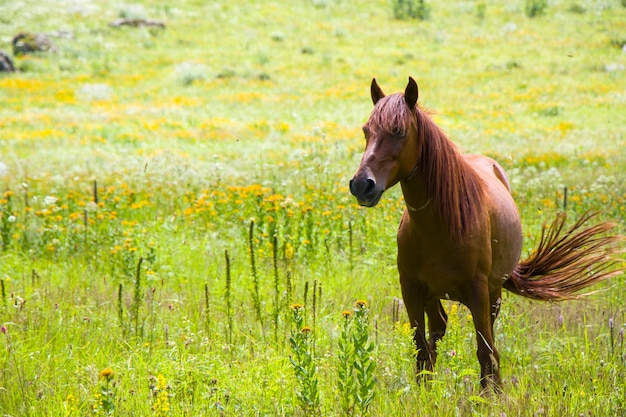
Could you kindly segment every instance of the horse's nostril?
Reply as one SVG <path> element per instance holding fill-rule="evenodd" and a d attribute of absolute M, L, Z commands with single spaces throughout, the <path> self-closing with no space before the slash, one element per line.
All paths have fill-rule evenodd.
<path fill-rule="evenodd" d="M 353 195 L 362 197 L 367 196 L 375 192 L 376 184 L 375 180 L 371 178 L 364 178 L 353 178 L 349 183 L 350 190 Z"/>
<path fill-rule="evenodd" d="M 378 189 L 376 181 L 373 177 L 363 176 L 355 176 L 350 182 L 350 192 L 354 195 L 361 206 L 372 207 L 377 204 L 382 194 L 383 190 Z"/>

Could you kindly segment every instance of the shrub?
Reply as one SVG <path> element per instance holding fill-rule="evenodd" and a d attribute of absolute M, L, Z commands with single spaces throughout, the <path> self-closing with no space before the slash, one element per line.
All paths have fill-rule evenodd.
<path fill-rule="evenodd" d="M 528 17 L 533 18 L 544 14 L 547 7 L 547 0 L 525 0 L 525 13 Z"/>
<path fill-rule="evenodd" d="M 430 6 L 426 4 L 425 0 L 393 0 L 393 10 L 395 18 L 401 20 L 415 19 L 424 20 L 428 20 L 430 13 Z"/>

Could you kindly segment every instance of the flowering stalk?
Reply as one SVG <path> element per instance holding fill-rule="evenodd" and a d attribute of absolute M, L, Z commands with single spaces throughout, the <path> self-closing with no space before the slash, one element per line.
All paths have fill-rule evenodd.
<path fill-rule="evenodd" d="M 318 387 L 318 380 L 316 374 L 316 365 L 311 350 L 311 328 L 304 325 L 304 307 L 298 303 L 291 306 L 293 328 L 291 332 L 290 341 L 291 348 L 293 355 L 289 357 L 293 366 L 299 390 L 296 394 L 305 415 L 318 415 L 320 411 L 320 399 Z"/>
<path fill-rule="evenodd" d="M 263 336 L 265 336 L 265 332 L 264 323 L 263 317 L 261 309 L 261 299 L 259 287 L 259 281 L 256 266 L 254 244 L 254 221 L 251 219 L 249 229 L 249 251 L 250 259 L 251 271 L 253 282 L 253 291 L 252 296 L 256 315 L 262 330 Z"/>
<path fill-rule="evenodd" d="M 355 314 L 354 325 L 354 329 L 352 337 L 354 352 L 354 364 L 356 380 L 358 386 L 355 399 L 361 415 L 367 415 L 374 396 L 374 391 L 375 381 L 374 377 L 375 363 L 371 357 L 371 353 L 374 348 L 374 344 L 369 341 L 368 316 L 368 307 L 366 301 L 360 300 L 356 302 L 354 310 Z"/>
<path fill-rule="evenodd" d="M 150 387 L 154 398 L 154 402 L 152 407 L 154 411 L 154 415 L 158 417 L 163 417 L 168 415 L 170 410 L 170 405 L 167 381 L 163 375 L 159 374 L 156 378 L 152 377 L 150 379 L 156 379 L 156 384 L 151 384 Z"/>
<path fill-rule="evenodd" d="M 210 305 L 210 293 L 208 283 L 205 283 L 204 288 L 204 300 L 205 308 L 206 328 L 206 332 L 209 339 L 211 338 L 211 321 L 210 312 L 211 314 Z"/>
<path fill-rule="evenodd" d="M 109 368 L 105 368 L 100 372 L 99 377 L 101 381 L 99 392 L 96 393 L 94 397 L 95 401 L 92 406 L 93 412 L 97 415 L 113 415 L 115 411 L 115 395 L 116 397 L 115 384 L 113 383 L 114 375 L 114 371 Z"/>
<path fill-rule="evenodd" d="M 2 307 L 5 307 L 6 305 L 6 297 L 5 284 L 3 279 L 0 279 L 0 293 L 2 301 Z"/>
<path fill-rule="evenodd" d="M 124 319 L 123 295 L 123 284 L 119 282 L 118 289 L 117 307 L 118 319 L 122 331 L 123 336 L 125 332 Z"/>
<path fill-rule="evenodd" d="M 8 251 L 12 236 L 12 229 L 16 219 L 12 212 L 11 197 L 14 193 L 11 191 L 6 191 L 0 199 L 0 247 L 4 251 Z"/>
<path fill-rule="evenodd" d="M 143 329 L 140 329 L 139 321 L 140 315 L 140 309 L 142 297 L 141 266 L 144 258 L 139 258 L 136 269 L 135 277 L 134 288 L 133 300 L 131 306 L 131 315 L 134 326 L 135 336 L 143 336 Z"/>
<path fill-rule="evenodd" d="M 226 300 L 226 311 L 228 326 L 228 331 L 227 335 L 228 343 L 232 345 L 233 337 L 233 316 L 232 305 L 231 282 L 230 257 L 229 256 L 228 250 L 225 250 L 226 274 L 225 296 Z"/>
<path fill-rule="evenodd" d="M 342 314 L 343 318 L 340 338 L 338 342 L 338 377 L 337 384 L 340 397 L 341 406 L 345 415 L 351 415 L 354 410 L 356 391 L 356 387 L 354 377 L 354 348 L 352 344 L 352 325 L 353 313 L 350 311 L 344 311 Z"/>
<path fill-rule="evenodd" d="M 11 344 L 10 342 L 8 328 L 4 325 L 3 324 L 0 328 L 0 332 L 5 335 L 7 342 L 7 351 L 10 355 L 11 351 Z"/>
<path fill-rule="evenodd" d="M 273 235 L 272 246 L 273 272 L 274 276 L 274 310 L 273 314 L 274 324 L 274 339 L 275 343 L 278 343 L 278 328 L 280 307 L 279 303 L 280 297 L 279 281 L 278 264 L 278 238 L 276 234 Z"/>

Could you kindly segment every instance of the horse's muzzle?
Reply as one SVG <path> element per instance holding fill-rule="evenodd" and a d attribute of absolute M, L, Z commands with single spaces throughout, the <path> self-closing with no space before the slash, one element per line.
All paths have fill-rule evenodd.
<path fill-rule="evenodd" d="M 350 180 L 350 192 L 354 195 L 361 206 L 372 207 L 378 203 L 382 195 L 384 190 L 379 187 L 374 179 L 370 177 L 362 177 L 356 176 Z"/>

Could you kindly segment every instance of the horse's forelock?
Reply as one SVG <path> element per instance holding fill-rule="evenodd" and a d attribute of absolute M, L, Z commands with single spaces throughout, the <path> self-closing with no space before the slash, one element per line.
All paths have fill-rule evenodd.
<path fill-rule="evenodd" d="M 397 129 L 401 129 L 406 132 L 415 122 L 415 114 L 414 109 L 410 109 L 406 104 L 402 94 L 394 94 L 385 97 L 378 102 L 375 107 L 370 118 L 371 123 L 388 132 L 392 132 Z"/>

